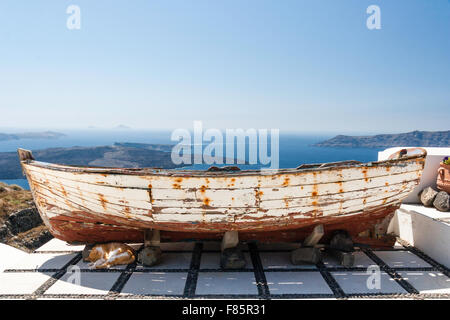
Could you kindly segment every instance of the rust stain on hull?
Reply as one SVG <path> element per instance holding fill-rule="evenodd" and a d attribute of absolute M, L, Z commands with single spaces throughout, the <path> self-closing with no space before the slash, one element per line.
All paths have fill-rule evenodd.
<path fill-rule="evenodd" d="M 343 229 L 355 236 L 371 227 L 396 210 L 401 202 L 418 182 L 424 165 L 425 153 L 420 156 L 415 156 L 364 165 L 326 166 L 310 165 L 300 169 L 283 169 L 268 175 L 252 171 L 236 173 L 157 170 L 150 172 L 145 169 L 112 169 L 60 166 L 22 159 L 22 165 L 30 185 L 36 203 L 43 220 L 56 238 L 70 242 L 86 243 L 116 241 L 142 241 L 145 229 L 160 229 L 164 238 L 177 240 L 186 239 L 204 239 L 220 237 L 226 231 L 237 230 L 242 240 L 287 241 L 302 240 L 316 224 L 323 224 L 326 232 L 324 239 L 334 230 Z"/>
<path fill-rule="evenodd" d="M 225 231 L 232 230 L 239 230 L 239 237 L 243 240 L 257 240 L 266 242 L 275 241 L 303 241 L 317 224 L 324 224 L 325 233 L 323 241 L 327 242 L 334 230 L 347 230 L 353 238 L 360 233 L 369 229 L 396 210 L 399 206 L 392 206 L 359 214 L 357 218 L 345 216 L 322 218 L 310 218 L 295 224 L 267 225 L 260 222 L 248 223 L 244 230 L 232 224 L 217 224 L 213 226 L 201 224 L 195 225 L 179 223 L 164 223 L 157 226 L 161 231 L 161 238 L 168 241 L 212 239 L 220 239 Z M 93 222 L 93 220 L 82 220 L 67 216 L 60 219 L 50 218 L 51 230 L 56 233 L 56 238 L 72 243 L 90 243 L 115 241 L 126 242 L 143 242 L 144 230 L 152 226 L 137 228 L 132 228 L 121 225 L 112 225 L 105 223 Z"/>

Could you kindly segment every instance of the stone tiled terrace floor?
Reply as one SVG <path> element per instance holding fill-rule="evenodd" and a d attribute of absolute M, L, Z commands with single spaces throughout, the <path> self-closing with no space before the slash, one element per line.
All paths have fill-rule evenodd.
<path fill-rule="evenodd" d="M 220 243 L 212 242 L 162 243 L 163 257 L 161 264 L 151 268 L 135 264 L 124 266 L 117 266 L 108 270 L 91 270 L 81 259 L 82 246 L 69 246 L 64 242 L 54 239 L 0 274 L 0 299 L 60 299 L 161 299 L 186 298 L 277 299 L 320 298 L 334 299 L 371 298 L 450 298 L 450 274 L 449 269 L 433 260 L 423 253 L 412 247 L 398 245 L 390 250 L 372 250 L 365 248 L 359 249 L 355 254 L 355 265 L 351 268 L 343 268 L 337 262 L 325 255 L 323 262 L 316 265 L 291 265 L 290 260 L 290 251 L 297 245 L 287 244 L 260 244 L 250 243 L 241 245 L 247 260 L 247 267 L 242 270 L 222 270 L 219 265 L 220 251 Z M 366 269 L 371 266 L 381 270 L 380 289 L 369 289 L 366 282 L 371 275 Z M 80 283 L 76 284 L 75 278 L 79 274 Z M 137 250 L 142 245 L 134 245 Z"/>

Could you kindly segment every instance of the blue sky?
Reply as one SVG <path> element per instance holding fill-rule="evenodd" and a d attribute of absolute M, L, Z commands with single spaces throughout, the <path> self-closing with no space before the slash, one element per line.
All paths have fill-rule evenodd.
<path fill-rule="evenodd" d="M 417 130 L 450 130 L 450 1 L 446 0 L 303 0 L 266 1 L 262 0 L 188 0 L 102 1 L 98 0 L 44 1 L 2 0 L 0 6 L 0 128 L 40 128 L 44 129 L 100 127 L 109 128 L 122 124 L 138 129 L 192 128 L 194 120 L 202 120 L 205 128 L 278 128 L 284 131 L 319 132 L 399 132 Z M 67 7 L 73 4 L 81 8 L 81 30 L 70 30 L 66 28 Z M 366 8 L 373 3 L 381 8 L 381 30 L 368 30 Z"/>

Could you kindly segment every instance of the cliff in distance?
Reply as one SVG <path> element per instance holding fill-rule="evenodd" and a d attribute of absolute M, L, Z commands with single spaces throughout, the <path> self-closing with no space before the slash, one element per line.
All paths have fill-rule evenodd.
<path fill-rule="evenodd" d="M 406 133 L 394 134 L 383 134 L 371 136 L 356 136 L 338 135 L 335 137 L 325 141 L 314 144 L 314 146 L 321 147 L 333 147 L 356 148 L 381 148 L 405 146 L 406 147 L 450 147 L 450 130 L 448 131 L 437 131 L 433 132 L 427 131 L 415 131 Z"/>

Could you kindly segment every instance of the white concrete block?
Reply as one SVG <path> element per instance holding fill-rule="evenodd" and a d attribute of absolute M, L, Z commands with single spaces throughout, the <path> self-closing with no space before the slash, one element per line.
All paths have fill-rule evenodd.
<path fill-rule="evenodd" d="M 427 208 L 421 205 L 408 205 L 402 204 L 399 210 L 397 210 L 391 223 L 390 230 L 399 237 L 425 253 L 433 259 L 450 268 L 450 223 L 438 219 L 445 219 L 449 217 L 450 213 L 441 213 L 435 209 L 431 208 Z"/>
<path fill-rule="evenodd" d="M 237 246 L 239 242 L 238 232 L 236 231 L 226 231 L 224 235 L 222 240 L 221 247 L 221 251 L 222 251 L 228 248 L 233 248 Z"/>
<path fill-rule="evenodd" d="M 317 225 L 313 230 L 313 231 L 304 241 L 302 245 L 306 247 L 311 246 L 315 246 L 320 240 L 323 237 L 324 233 L 324 229 L 322 223 L 321 225 Z"/>

